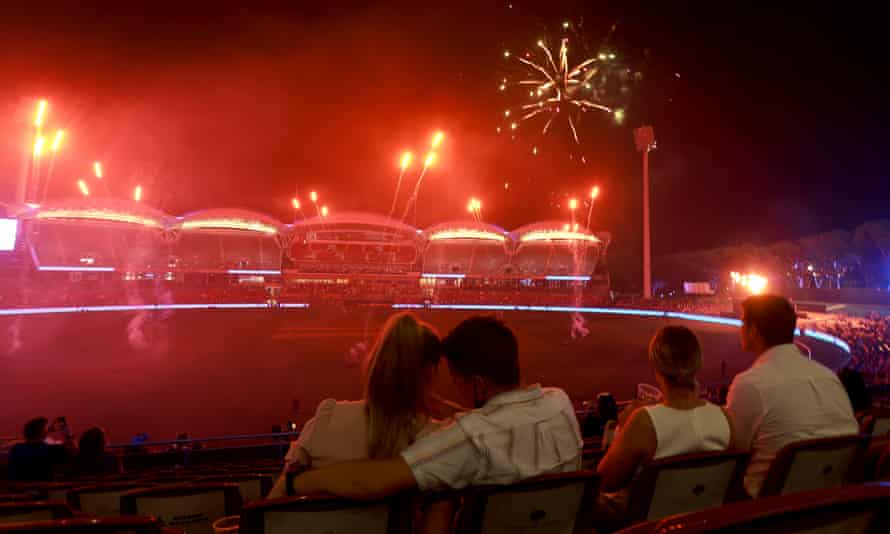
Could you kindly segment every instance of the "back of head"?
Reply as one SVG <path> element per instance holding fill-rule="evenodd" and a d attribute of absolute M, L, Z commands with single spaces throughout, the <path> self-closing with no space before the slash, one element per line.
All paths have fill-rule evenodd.
<path fill-rule="evenodd" d="M 743 322 L 750 327 L 754 327 L 767 348 L 779 345 L 793 343 L 796 326 L 797 315 L 791 302 L 786 298 L 776 295 L 758 295 L 747 298 L 742 304 L 743 314 Z"/>
<path fill-rule="evenodd" d="M 92 427 L 82 433 L 79 442 L 79 456 L 88 458 L 98 457 L 104 453 L 106 445 L 106 436 L 104 430 L 98 427 Z"/>
<path fill-rule="evenodd" d="M 505 387 L 518 386 L 520 382 L 520 373 L 517 340 L 511 329 L 502 321 L 494 317 L 480 316 L 465 320 L 452 330 L 443 341 L 443 351 L 452 370 L 466 378 L 479 377 L 492 384 Z"/>
<path fill-rule="evenodd" d="M 410 444 L 417 430 L 416 425 L 417 416 L 428 412 L 426 397 L 428 381 L 440 358 L 440 340 L 434 329 L 429 325 L 418 320 L 412 313 L 401 313 L 390 317 L 369 353 L 366 365 L 365 389 L 364 394 L 367 405 L 369 419 L 369 457 L 374 458 L 386 458 L 393 457 Z"/>
<path fill-rule="evenodd" d="M 650 342 L 649 351 L 649 359 L 655 370 L 662 375 L 669 385 L 691 389 L 695 388 L 695 381 L 696 373 L 700 370 L 703 361 L 701 348 L 697 336 L 688 328 L 681 326 L 665 326 L 656 333 Z"/>
<path fill-rule="evenodd" d="M 25 440 L 33 442 L 45 439 L 48 420 L 46 417 L 37 417 L 28 421 L 24 426 L 23 432 Z"/>

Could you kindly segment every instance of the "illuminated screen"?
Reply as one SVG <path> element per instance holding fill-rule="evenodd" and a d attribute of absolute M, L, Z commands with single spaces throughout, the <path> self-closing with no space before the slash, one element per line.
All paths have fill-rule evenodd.
<path fill-rule="evenodd" d="M 16 236 L 17 232 L 17 219 L 0 219 L 0 251 L 11 251 L 15 249 Z"/>

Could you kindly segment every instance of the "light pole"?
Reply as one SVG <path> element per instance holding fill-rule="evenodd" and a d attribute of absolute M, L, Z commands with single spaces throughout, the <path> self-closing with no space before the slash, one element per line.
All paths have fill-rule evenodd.
<path fill-rule="evenodd" d="M 649 126 L 643 126 L 634 130 L 634 136 L 636 149 L 643 154 L 643 299 L 652 299 L 651 276 L 651 242 L 650 219 L 650 194 L 648 164 L 648 153 L 656 148 L 656 142 L 653 128 Z"/>

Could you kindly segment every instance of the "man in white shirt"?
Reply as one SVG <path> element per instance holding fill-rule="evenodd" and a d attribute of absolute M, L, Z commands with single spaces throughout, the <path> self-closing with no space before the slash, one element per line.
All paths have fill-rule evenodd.
<path fill-rule="evenodd" d="M 294 479 L 293 487 L 297 494 L 328 493 L 358 499 L 376 499 L 414 488 L 425 490 L 458 489 L 471 485 L 508 484 L 540 474 L 579 470 L 583 443 L 573 407 L 567 395 L 558 388 L 522 387 L 520 381 L 517 340 L 511 330 L 498 319 L 491 317 L 474 317 L 459 324 L 443 341 L 443 350 L 456 386 L 463 396 L 475 409 L 457 416 L 451 425 L 418 441 L 393 459 L 342 463 L 307 472 Z"/>
<path fill-rule="evenodd" d="M 743 311 L 741 334 L 742 348 L 757 355 L 757 359 L 748 370 L 738 374 L 733 381 L 728 394 L 727 407 L 735 424 L 737 448 L 751 449 L 751 459 L 744 480 L 746 491 L 753 497 L 757 497 L 769 466 L 780 450 L 788 444 L 809 439 L 856 434 L 858 428 L 847 393 L 835 374 L 824 366 L 803 356 L 793 342 L 796 325 L 796 313 L 790 302 L 782 297 L 770 295 L 749 297 L 742 305 Z"/>

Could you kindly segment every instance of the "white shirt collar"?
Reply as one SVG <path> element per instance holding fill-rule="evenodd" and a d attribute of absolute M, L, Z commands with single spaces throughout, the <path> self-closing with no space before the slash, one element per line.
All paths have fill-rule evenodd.
<path fill-rule="evenodd" d="M 798 347 L 792 343 L 784 344 L 773 346 L 762 353 L 755 361 L 754 365 L 757 365 L 771 361 L 776 359 L 794 355 L 801 356 L 801 353 Z"/>
<path fill-rule="evenodd" d="M 540 384 L 536 384 L 523 388 L 519 388 L 501 393 L 494 396 L 487 400 L 484 407 L 505 405 L 506 404 L 525 402 L 539 398 L 543 395 Z"/>

